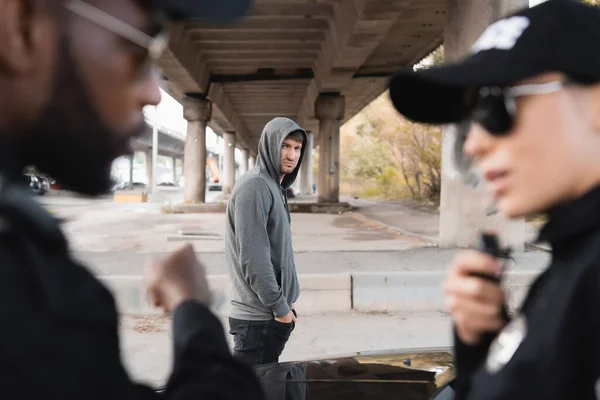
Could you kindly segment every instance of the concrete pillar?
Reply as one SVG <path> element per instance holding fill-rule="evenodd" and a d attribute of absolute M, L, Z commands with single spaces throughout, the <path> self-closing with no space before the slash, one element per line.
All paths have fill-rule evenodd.
<path fill-rule="evenodd" d="M 249 159 L 249 167 L 247 168 L 251 169 L 254 168 L 256 161 L 255 156 L 250 156 Z"/>
<path fill-rule="evenodd" d="M 210 100 L 187 97 L 183 100 L 184 118 L 188 121 L 185 148 L 184 175 L 185 173 L 184 196 L 185 203 L 205 203 L 206 179 L 206 126 L 211 117 L 212 106 Z"/>
<path fill-rule="evenodd" d="M 133 182 L 134 168 L 134 164 L 135 152 L 129 156 L 129 182 L 132 188 Z"/>
<path fill-rule="evenodd" d="M 313 149 L 313 143 L 314 139 L 312 133 L 307 133 L 308 141 L 304 144 L 305 148 L 305 151 L 300 171 L 300 190 L 301 194 L 307 195 L 311 195 L 313 192 L 312 188 L 313 182 L 313 161 L 312 157 Z"/>
<path fill-rule="evenodd" d="M 153 175 L 153 153 L 152 148 L 151 148 L 146 151 L 145 156 L 145 163 L 147 175 L 147 188 L 149 189 L 151 188 L 153 184 L 153 179 L 152 181 Z"/>
<path fill-rule="evenodd" d="M 177 159 L 176 157 L 172 157 L 172 167 L 173 179 L 173 183 L 176 184 L 177 182 Z"/>
<path fill-rule="evenodd" d="M 230 194 L 233 188 L 235 177 L 235 132 L 229 132 L 227 133 L 223 133 L 224 144 L 223 161 L 223 177 L 222 194 L 226 195 Z"/>
<path fill-rule="evenodd" d="M 339 202 L 339 157 L 340 125 L 344 115 L 345 109 L 345 98 L 337 93 L 322 93 L 318 97 L 315 103 L 315 115 L 319 122 L 319 147 L 320 145 L 317 196 L 319 203 L 335 203 Z"/>
<path fill-rule="evenodd" d="M 471 247 L 477 245 L 481 230 L 493 230 L 497 232 L 502 243 L 518 251 L 524 250 L 525 224 L 523 219 L 507 220 L 498 214 L 490 216 L 486 215 L 486 210 L 492 204 L 492 199 L 482 186 L 470 187 L 465 184 L 453 161 L 453 150 L 456 138 L 456 126 L 450 125 L 444 129 L 442 145 L 442 171 L 440 217 L 440 247 Z M 446 25 L 444 46 L 446 61 L 454 61 L 466 55 L 475 41 L 488 25 L 510 12 L 528 6 L 528 0 L 446 0 Z"/>
<path fill-rule="evenodd" d="M 240 168 L 240 176 L 247 172 L 249 168 L 249 149 L 242 149 L 242 162 Z"/>

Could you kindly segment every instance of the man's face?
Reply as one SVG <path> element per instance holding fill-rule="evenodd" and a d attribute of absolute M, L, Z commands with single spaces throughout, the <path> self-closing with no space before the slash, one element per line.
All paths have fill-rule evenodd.
<path fill-rule="evenodd" d="M 111 186 L 110 178 L 111 166 L 114 159 L 132 153 L 132 141 L 144 130 L 143 106 L 159 104 L 160 95 L 156 73 L 151 69 L 139 72 L 147 54 L 147 50 L 130 42 L 102 26 L 66 10 L 59 1 L 52 7 L 60 7 L 53 29 L 49 29 L 38 45 L 50 49 L 48 57 L 39 57 L 39 67 L 29 73 L 36 76 L 23 76 L 24 93 L 31 90 L 26 86 L 35 84 L 42 89 L 47 88 L 47 93 L 41 93 L 37 102 L 31 109 L 39 108 L 39 112 L 32 112 L 21 132 L 13 132 L 19 153 L 25 163 L 34 165 L 60 182 L 84 194 L 95 195 L 107 191 Z M 148 14 L 133 0 L 85 0 L 90 4 L 137 29 L 151 35 L 151 21 Z M 21 4 L 19 0 L 10 0 Z"/>
<path fill-rule="evenodd" d="M 281 174 L 288 174 L 292 173 L 298 164 L 301 154 L 302 147 L 302 143 L 290 138 L 286 138 L 283 142 L 281 152 Z"/>
<path fill-rule="evenodd" d="M 600 181 L 600 85 L 590 87 L 574 86 L 549 94 L 527 96 L 517 98 L 517 112 L 513 129 L 504 136 L 493 136 L 474 123 L 464 146 L 465 153 L 473 156 L 487 183 L 500 212 L 509 217 L 520 217 L 531 213 L 546 211 L 552 207 L 580 196 L 590 189 Z M 542 83 L 565 79 L 561 74 L 546 74 L 517 84 Z"/>

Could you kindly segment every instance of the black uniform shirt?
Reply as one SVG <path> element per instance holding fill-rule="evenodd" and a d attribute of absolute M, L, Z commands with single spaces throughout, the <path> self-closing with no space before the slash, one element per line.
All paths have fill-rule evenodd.
<path fill-rule="evenodd" d="M 457 382 L 470 389 L 467 398 L 472 399 L 548 400 L 559 399 L 598 400 L 600 396 L 600 189 L 596 188 L 577 200 L 554 209 L 549 216 L 549 221 L 541 231 L 540 240 L 549 242 L 552 247 L 552 262 L 548 269 L 538 277 L 532 286 L 520 312 L 515 315 L 508 326 L 491 346 L 489 342 L 476 346 L 468 346 L 456 339 Z"/>
<path fill-rule="evenodd" d="M 0 143 L 0 399 L 146 399 L 155 398 L 232 399 L 257 399 L 263 397 L 254 372 L 232 359 L 220 322 L 206 307 L 194 301 L 183 302 L 173 314 L 174 366 L 166 390 L 160 395 L 150 388 L 132 383 L 120 360 L 117 313 L 112 295 L 86 269 L 73 260 L 57 221 L 33 200 L 27 189 L 19 186 L 20 172 L 6 142 Z"/>

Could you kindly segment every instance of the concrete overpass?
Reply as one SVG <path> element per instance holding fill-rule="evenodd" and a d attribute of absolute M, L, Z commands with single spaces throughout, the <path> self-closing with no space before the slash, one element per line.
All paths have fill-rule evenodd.
<path fill-rule="evenodd" d="M 158 154 L 162 156 L 177 158 L 183 158 L 185 146 L 185 134 L 182 132 L 177 132 L 161 126 L 158 129 Z M 152 147 L 152 127 L 148 124 L 143 135 L 135 141 L 135 150 L 147 153 L 147 151 L 151 153 Z"/>
<path fill-rule="evenodd" d="M 175 166 L 176 160 L 183 159 L 185 147 L 185 134 L 182 132 L 177 132 L 159 125 L 158 130 L 158 155 L 172 158 L 173 162 L 173 170 L 176 170 Z M 153 160 L 152 144 L 153 140 L 153 132 L 150 123 L 146 120 L 147 124 L 143 135 L 134 142 L 134 151 L 146 153 L 148 180 L 151 187 L 152 168 Z M 133 154 L 130 158 L 130 183 L 133 183 Z"/>
<path fill-rule="evenodd" d="M 226 145 L 223 186 L 226 194 L 233 186 L 233 150 L 238 146 L 244 154 L 242 169 L 247 169 L 249 157 L 255 156 L 262 127 L 273 117 L 284 116 L 294 119 L 311 132 L 310 139 L 319 150 L 318 203 L 335 203 L 339 201 L 339 127 L 385 90 L 390 75 L 402 66 L 412 66 L 445 41 L 446 58 L 453 59 L 467 52 L 470 46 L 488 24 L 509 10 L 529 5 L 527 0 L 256 0 L 250 16 L 243 21 L 227 26 L 217 26 L 201 21 L 187 21 L 170 26 L 171 42 L 159 65 L 165 78 L 163 88 L 184 105 L 184 116 L 189 121 L 185 150 L 186 202 L 204 202 L 205 148 L 205 131 L 207 124 L 216 132 L 222 132 Z M 455 240 L 462 228 L 468 231 L 468 241 L 473 238 L 473 218 L 455 216 L 463 211 L 458 205 L 468 194 L 481 204 L 482 192 L 467 193 L 458 179 L 452 177 L 445 162 L 445 179 L 442 197 L 442 222 L 441 231 L 457 244 L 463 240 Z M 301 176 L 303 193 L 311 193 L 312 163 L 310 154 L 303 164 Z M 451 146 L 445 139 L 444 148 Z"/>

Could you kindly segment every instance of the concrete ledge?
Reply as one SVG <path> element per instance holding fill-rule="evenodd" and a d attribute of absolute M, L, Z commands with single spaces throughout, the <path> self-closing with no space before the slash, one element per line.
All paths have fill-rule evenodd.
<path fill-rule="evenodd" d="M 302 290 L 297 305 L 302 314 L 308 315 L 328 312 L 345 311 L 351 310 L 351 274 L 304 274 L 299 276 L 300 283 Z M 124 276 L 100 276 L 99 278 L 111 291 L 115 297 L 117 305 L 121 313 L 135 315 L 157 315 L 162 311 L 153 309 L 149 303 L 142 276 Z M 231 285 L 227 275 L 212 275 L 208 277 L 213 295 L 213 311 L 218 314 L 226 316 L 228 314 L 231 289 Z"/>
<path fill-rule="evenodd" d="M 382 312 L 445 311 L 445 301 L 441 286 L 446 277 L 446 271 L 433 271 L 429 272 L 363 272 L 336 274 L 300 274 L 301 295 L 297 303 L 299 313 L 306 315 L 355 310 L 363 312 Z M 135 315 L 156 315 L 162 312 L 150 307 L 141 276 L 100 276 L 99 279 L 113 292 L 120 312 Z M 513 309 L 521 303 L 530 285 L 539 273 L 534 271 L 513 271 L 508 274 L 503 285 L 506 289 L 509 308 Z M 228 275 L 212 275 L 208 277 L 214 300 L 213 310 L 217 315 L 228 316 L 231 287 Z"/>
<path fill-rule="evenodd" d="M 342 274 L 302 274 L 298 275 L 299 282 L 301 290 L 300 296 L 296 304 L 299 313 L 307 315 L 328 312 L 337 312 L 350 311 L 352 308 L 352 300 L 351 296 L 352 288 L 352 279 L 350 273 Z"/>
<path fill-rule="evenodd" d="M 347 203 L 323 203 L 293 202 L 289 202 L 288 205 L 290 212 L 305 213 L 315 213 L 336 214 L 343 213 L 356 209 Z"/>
<path fill-rule="evenodd" d="M 445 271 L 417 272 L 386 272 L 352 273 L 352 283 L 353 309 L 364 312 L 373 311 L 445 311 L 445 300 L 441 287 L 447 275 Z M 517 307 L 523 300 L 531 283 L 539 273 L 534 271 L 508 272 L 503 285 L 507 292 L 507 302 L 511 310 Z"/>
<path fill-rule="evenodd" d="M 226 203 L 209 203 L 187 204 L 181 204 L 172 204 L 165 209 L 165 212 L 180 213 L 188 214 L 199 213 L 222 213 L 226 211 Z"/>
<path fill-rule="evenodd" d="M 134 203 L 147 202 L 148 198 L 148 194 L 145 192 L 115 192 L 113 198 L 116 203 Z"/>
<path fill-rule="evenodd" d="M 154 315 L 161 314 L 161 311 L 155 309 L 150 306 L 148 297 L 144 288 L 143 276 L 99 276 L 100 281 L 105 284 L 114 295 L 117 307 L 120 313 L 139 315 Z"/>

